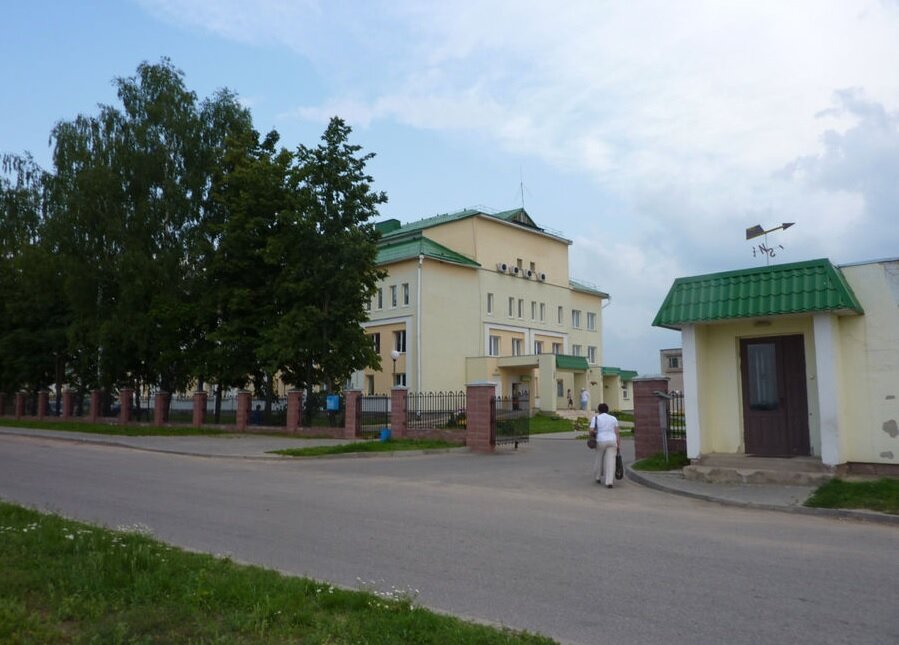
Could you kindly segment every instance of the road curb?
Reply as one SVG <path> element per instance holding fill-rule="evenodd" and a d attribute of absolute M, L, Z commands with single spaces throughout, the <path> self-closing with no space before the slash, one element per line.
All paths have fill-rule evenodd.
<path fill-rule="evenodd" d="M 723 505 L 749 509 L 773 511 L 803 515 L 815 516 L 886 524 L 899 526 L 899 516 L 870 511 L 846 509 L 838 509 L 816 508 L 801 506 L 788 506 L 733 500 L 712 495 L 683 490 L 667 486 L 644 476 L 634 470 L 628 465 L 625 470 L 628 479 L 645 487 L 667 493 L 715 503 Z"/>

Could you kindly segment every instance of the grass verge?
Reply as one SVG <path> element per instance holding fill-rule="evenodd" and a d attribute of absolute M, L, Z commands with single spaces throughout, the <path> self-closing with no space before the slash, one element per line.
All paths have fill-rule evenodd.
<path fill-rule="evenodd" d="M 154 540 L 144 526 L 126 527 L 111 531 L 0 502 L 0 571 L 4 571 L 0 594 L 0 643 L 285 643 L 331 644 L 368 643 L 419 643 L 546 644 L 555 642 L 543 636 L 477 625 L 426 610 L 415 604 L 416 590 L 345 590 L 309 579 L 288 577 L 260 567 L 237 565 L 227 558 L 181 551 Z"/>
<path fill-rule="evenodd" d="M 574 429 L 574 424 L 572 420 L 562 418 L 552 414 L 537 413 L 529 419 L 529 434 L 542 434 L 563 432 L 567 432 Z"/>
<path fill-rule="evenodd" d="M 271 451 L 271 454 L 300 457 L 309 456 L 319 456 L 335 454 L 362 453 L 374 453 L 419 450 L 430 450 L 454 448 L 460 448 L 461 444 L 437 440 L 395 439 L 387 441 L 362 441 L 330 446 L 319 446 L 300 448 L 293 448 Z"/>
<path fill-rule="evenodd" d="M 669 453 L 669 458 L 666 460 L 663 453 L 658 453 L 650 457 L 637 461 L 631 467 L 636 470 L 647 471 L 662 471 L 677 470 L 689 465 L 690 462 L 685 453 Z"/>
<path fill-rule="evenodd" d="M 884 478 L 874 481 L 868 481 L 850 482 L 835 478 L 817 489 L 805 503 L 808 507 L 827 508 L 864 509 L 899 515 L 899 480 Z"/>
<path fill-rule="evenodd" d="M 227 434 L 227 432 L 219 429 L 211 428 L 197 428 L 185 426 L 173 427 L 165 427 L 138 425 L 124 425 L 99 423 L 51 421 L 0 419 L 0 426 L 22 428 L 53 430 L 107 435 L 130 436 L 180 436 L 203 435 L 218 435 Z"/>

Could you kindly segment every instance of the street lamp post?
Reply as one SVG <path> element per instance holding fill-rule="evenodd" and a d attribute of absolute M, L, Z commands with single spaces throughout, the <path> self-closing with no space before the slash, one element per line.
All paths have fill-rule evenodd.
<path fill-rule="evenodd" d="M 391 356 L 393 363 L 393 385 L 396 386 L 396 362 L 400 355 L 400 352 L 395 349 L 391 351 Z"/>

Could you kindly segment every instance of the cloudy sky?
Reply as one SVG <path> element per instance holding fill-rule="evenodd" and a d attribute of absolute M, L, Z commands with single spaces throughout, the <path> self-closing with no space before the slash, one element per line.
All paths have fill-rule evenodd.
<path fill-rule="evenodd" d="M 222 86 L 236 91 L 251 109 L 258 130 L 278 129 L 285 145 L 315 145 L 330 115 L 341 115 L 354 129 L 353 140 L 377 155 L 369 169 L 390 200 L 381 213 L 405 222 L 470 206 L 501 210 L 523 205 L 538 223 L 571 239 L 572 276 L 594 283 L 613 296 L 604 314 L 605 364 L 658 373 L 658 349 L 680 345 L 679 335 L 650 325 L 674 277 L 756 266 L 766 262 L 745 239 L 745 228 L 795 222 L 794 228 L 768 236 L 777 253 L 770 263 L 829 257 L 837 264 L 899 255 L 899 0 L 612 1 L 444 0 L 168 0 L 100 1 L 35 0 L 6 4 L 0 24 L 0 152 L 31 152 L 43 166 L 49 162 L 48 134 L 56 121 L 95 111 L 97 103 L 116 103 L 111 78 L 132 75 L 139 63 L 167 56 L 185 73 L 187 85 L 203 98 Z"/>

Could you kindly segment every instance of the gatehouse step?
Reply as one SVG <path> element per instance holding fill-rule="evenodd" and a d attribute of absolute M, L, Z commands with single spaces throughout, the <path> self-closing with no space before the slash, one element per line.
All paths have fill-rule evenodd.
<path fill-rule="evenodd" d="M 714 483 L 767 484 L 813 486 L 821 486 L 835 476 L 832 469 L 821 463 L 821 459 L 810 457 L 778 458 L 769 458 L 744 455 L 731 455 L 715 454 L 702 457 L 699 463 L 688 466 L 683 469 L 684 479 Z"/>

